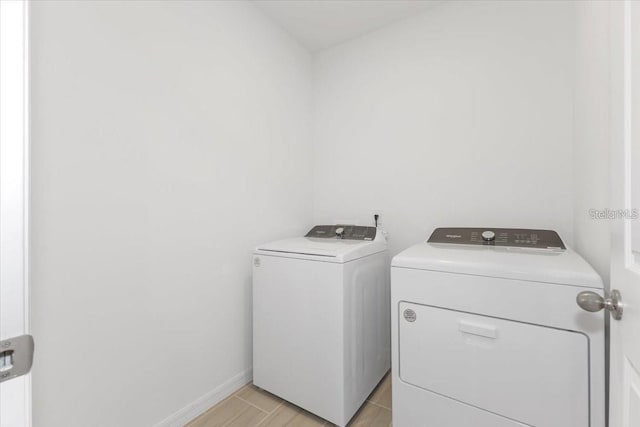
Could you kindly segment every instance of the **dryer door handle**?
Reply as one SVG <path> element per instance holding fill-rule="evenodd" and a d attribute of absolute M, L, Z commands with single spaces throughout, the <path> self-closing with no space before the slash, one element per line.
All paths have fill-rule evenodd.
<path fill-rule="evenodd" d="M 494 326 L 481 324 L 460 320 L 459 323 L 459 330 L 464 333 L 480 336 L 493 339 L 497 339 L 497 328 Z"/>

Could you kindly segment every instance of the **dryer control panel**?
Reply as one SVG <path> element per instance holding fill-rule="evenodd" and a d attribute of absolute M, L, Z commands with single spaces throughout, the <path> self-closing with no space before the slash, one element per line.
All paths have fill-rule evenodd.
<path fill-rule="evenodd" d="M 469 245 L 477 245 L 507 247 L 516 247 L 544 249 L 567 249 L 557 232 L 550 230 L 524 229 L 500 228 L 436 228 L 426 243 L 443 243 Z"/>
<path fill-rule="evenodd" d="M 362 240 L 371 241 L 375 239 L 376 233 L 376 227 L 368 226 L 342 225 L 317 225 L 312 228 L 304 237 L 339 239 Z"/>

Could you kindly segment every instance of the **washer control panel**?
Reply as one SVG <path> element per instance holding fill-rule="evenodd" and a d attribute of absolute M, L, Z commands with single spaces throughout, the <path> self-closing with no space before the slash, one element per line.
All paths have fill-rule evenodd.
<path fill-rule="evenodd" d="M 361 240 L 371 241 L 375 239 L 376 233 L 376 227 L 368 226 L 342 225 L 316 225 L 304 237 L 338 239 Z"/>
<path fill-rule="evenodd" d="M 427 241 L 429 243 L 444 243 L 468 245 L 477 245 L 511 247 L 521 247 L 543 249 L 567 249 L 557 232 L 550 230 L 522 229 L 500 228 L 436 228 Z"/>

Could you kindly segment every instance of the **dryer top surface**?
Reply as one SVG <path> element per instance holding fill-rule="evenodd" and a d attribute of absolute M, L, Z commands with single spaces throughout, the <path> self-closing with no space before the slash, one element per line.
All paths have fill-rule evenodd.
<path fill-rule="evenodd" d="M 508 247 L 435 243 L 424 242 L 413 246 L 395 256 L 392 261 L 392 268 L 406 268 L 512 279 L 603 289 L 603 282 L 599 275 L 582 257 L 570 248 L 562 250 L 545 250 L 516 247 Z"/>

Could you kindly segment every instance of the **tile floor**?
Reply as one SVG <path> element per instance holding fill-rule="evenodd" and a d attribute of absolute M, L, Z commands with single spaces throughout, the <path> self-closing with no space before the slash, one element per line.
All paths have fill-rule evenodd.
<path fill-rule="evenodd" d="M 334 425 L 308 412 L 250 384 L 248 384 L 226 399 L 206 412 L 185 427 L 302 427 L 331 426 Z M 354 417 L 349 425 L 351 427 L 391 427 L 391 377 L 387 374 Z"/>

